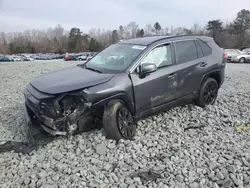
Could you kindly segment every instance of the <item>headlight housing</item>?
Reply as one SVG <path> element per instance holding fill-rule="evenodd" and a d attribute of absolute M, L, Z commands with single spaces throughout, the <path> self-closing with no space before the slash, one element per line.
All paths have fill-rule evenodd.
<path fill-rule="evenodd" d="M 40 103 L 40 107 L 43 113 L 47 116 L 54 119 L 59 118 L 61 118 L 67 116 L 71 114 L 75 111 L 77 107 L 83 105 L 86 101 L 81 95 L 75 94 L 69 93 L 71 94 L 63 94 L 56 98 L 51 99 L 47 99 L 43 101 Z"/>

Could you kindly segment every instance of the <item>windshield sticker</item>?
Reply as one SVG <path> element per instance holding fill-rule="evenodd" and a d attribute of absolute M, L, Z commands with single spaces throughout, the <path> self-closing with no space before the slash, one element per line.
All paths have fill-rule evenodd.
<path fill-rule="evenodd" d="M 134 45 L 132 48 L 134 49 L 143 50 L 147 47 L 145 46 Z"/>

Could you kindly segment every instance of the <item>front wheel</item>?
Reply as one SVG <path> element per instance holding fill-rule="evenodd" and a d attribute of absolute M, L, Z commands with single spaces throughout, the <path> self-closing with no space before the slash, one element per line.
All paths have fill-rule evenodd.
<path fill-rule="evenodd" d="M 116 103 L 111 104 L 104 110 L 103 121 L 103 125 L 105 133 L 108 138 L 116 140 L 125 139 L 132 139 L 135 135 L 136 129 L 136 125 L 133 118 L 132 114 L 126 106 L 120 102 L 116 102 Z"/>
<path fill-rule="evenodd" d="M 241 63 L 245 63 L 246 61 L 247 60 L 243 57 L 239 59 L 240 64 Z"/>
<path fill-rule="evenodd" d="M 214 103 L 217 98 L 218 92 L 218 88 L 219 90 L 218 84 L 216 80 L 212 78 L 207 78 L 203 83 L 201 86 L 199 95 L 196 101 L 196 103 L 198 106 L 205 107 L 205 106 L 214 104 Z"/>

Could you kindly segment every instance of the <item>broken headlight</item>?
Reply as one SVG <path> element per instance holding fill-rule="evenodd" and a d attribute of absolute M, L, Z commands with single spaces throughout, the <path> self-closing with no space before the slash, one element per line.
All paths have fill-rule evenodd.
<path fill-rule="evenodd" d="M 79 105 L 84 104 L 85 101 L 81 96 L 72 94 L 67 94 L 69 95 L 62 95 L 55 99 L 51 100 L 43 101 L 40 106 L 44 114 L 45 115 L 49 117 L 54 119 L 59 118 L 61 118 L 69 115 L 72 114 Z"/>
<path fill-rule="evenodd" d="M 54 109 L 57 115 L 62 116 L 64 117 L 69 115 L 73 113 L 76 109 L 81 109 L 84 105 L 86 101 L 81 95 L 75 94 L 66 94 L 68 95 L 63 95 L 57 98 L 54 102 Z"/>
<path fill-rule="evenodd" d="M 40 108 L 43 114 L 46 116 L 54 119 L 58 117 L 58 114 L 57 114 L 55 109 L 53 103 L 54 100 L 47 100 L 40 102 Z"/>
<path fill-rule="evenodd" d="M 66 96 L 65 96 L 59 101 L 58 102 L 54 107 L 55 107 L 55 110 L 57 114 L 65 116 L 65 115 L 69 115 L 76 109 L 77 105 L 77 97 L 75 96 L 68 95 Z"/>

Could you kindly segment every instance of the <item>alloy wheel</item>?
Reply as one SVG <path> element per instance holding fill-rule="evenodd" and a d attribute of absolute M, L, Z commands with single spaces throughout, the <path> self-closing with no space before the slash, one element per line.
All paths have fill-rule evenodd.
<path fill-rule="evenodd" d="M 205 105 L 213 104 L 215 102 L 217 95 L 218 91 L 217 84 L 214 82 L 209 82 L 206 86 L 204 90 L 204 95 L 203 95 L 205 103 L 207 104 Z"/>
<path fill-rule="evenodd" d="M 118 122 L 119 130 L 121 134 L 124 138 L 132 138 L 135 134 L 135 127 L 136 129 L 135 125 L 132 115 L 126 107 L 122 107 L 122 109 L 121 107 L 118 113 Z"/>
<path fill-rule="evenodd" d="M 245 63 L 245 59 L 244 58 L 240 58 L 239 62 L 240 60 L 240 63 Z"/>

